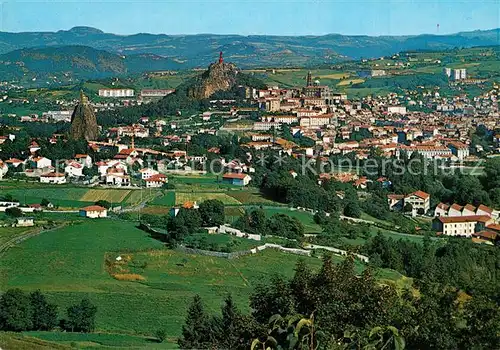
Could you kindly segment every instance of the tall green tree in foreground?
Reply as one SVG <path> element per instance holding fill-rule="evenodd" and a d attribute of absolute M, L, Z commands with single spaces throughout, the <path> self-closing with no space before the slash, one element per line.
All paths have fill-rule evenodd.
<path fill-rule="evenodd" d="M 67 309 L 67 319 L 63 327 L 74 332 L 86 332 L 84 333 L 92 332 L 95 328 L 95 319 L 97 312 L 97 307 L 91 303 L 88 299 L 83 299 L 80 303 L 72 306 Z"/>
<path fill-rule="evenodd" d="M 38 290 L 34 292 L 29 295 L 32 311 L 32 326 L 34 330 L 47 331 L 53 329 L 57 325 L 58 319 L 57 310 L 57 306 L 53 304 L 48 303 L 44 294 L 43 294 Z"/>
<path fill-rule="evenodd" d="M 18 332 L 32 329 L 33 325 L 32 318 L 32 310 L 29 296 L 19 289 L 12 289 L 5 292 L 0 299 L 0 329 L 8 331 L 14 331 Z"/>

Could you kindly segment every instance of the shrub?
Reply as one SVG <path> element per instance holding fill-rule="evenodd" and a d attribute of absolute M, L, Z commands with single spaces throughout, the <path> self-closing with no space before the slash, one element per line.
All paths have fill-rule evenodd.
<path fill-rule="evenodd" d="M 125 273 L 123 274 L 113 274 L 112 277 L 120 281 L 145 281 L 146 279 L 142 275 L 136 274 L 129 274 Z"/>
<path fill-rule="evenodd" d="M 157 330 L 156 329 L 155 336 L 161 344 L 162 343 L 163 343 L 167 336 L 166 331 L 166 330 L 162 328 Z"/>

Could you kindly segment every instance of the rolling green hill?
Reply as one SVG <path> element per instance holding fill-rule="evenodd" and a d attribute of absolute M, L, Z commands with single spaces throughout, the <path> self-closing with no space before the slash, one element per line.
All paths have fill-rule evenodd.
<path fill-rule="evenodd" d="M 407 50 L 439 50 L 464 47 L 500 45 L 500 29 L 441 35 L 395 36 L 368 36 L 331 34 L 320 36 L 268 36 L 264 35 L 254 36 L 204 34 L 196 35 L 176 35 L 154 34 L 117 35 L 103 32 L 95 28 L 83 27 L 76 27 L 69 30 L 63 30 L 56 32 L 34 32 L 16 33 L 0 32 L 0 53 L 5 53 L 13 50 L 34 47 L 78 45 L 90 46 L 94 48 L 125 55 L 145 53 L 166 57 L 180 63 L 184 68 L 203 67 L 214 61 L 219 51 L 223 51 L 228 60 L 243 68 L 281 66 L 310 66 L 341 61 L 347 59 L 358 59 L 364 57 L 377 57 Z"/>
<path fill-rule="evenodd" d="M 96 49 L 86 46 L 69 46 L 20 49 L 4 54 L 0 56 L 0 74 L 3 80 L 36 80 L 85 79 L 105 78 L 111 76 L 121 76 L 155 70 L 179 69 L 180 64 L 170 59 L 151 54 L 144 53 L 127 56 Z"/>

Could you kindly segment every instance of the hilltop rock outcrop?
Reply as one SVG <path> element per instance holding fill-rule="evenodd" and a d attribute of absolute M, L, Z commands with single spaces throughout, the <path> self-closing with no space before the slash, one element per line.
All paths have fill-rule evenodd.
<path fill-rule="evenodd" d="M 87 97 L 81 91 L 80 97 L 80 101 L 75 108 L 71 120 L 70 137 L 75 140 L 96 140 L 99 135 L 99 130 L 96 117 L 91 105 L 90 104 Z"/>
<path fill-rule="evenodd" d="M 209 65 L 208 70 L 195 80 L 198 80 L 188 88 L 187 94 L 189 98 L 202 99 L 209 98 L 212 94 L 218 91 L 227 91 L 234 87 L 237 82 L 237 77 L 238 71 L 235 65 L 231 63 L 228 63 L 221 61 Z"/>

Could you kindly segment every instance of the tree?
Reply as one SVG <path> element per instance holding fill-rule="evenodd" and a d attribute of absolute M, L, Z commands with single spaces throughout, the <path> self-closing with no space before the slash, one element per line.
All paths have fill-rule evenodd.
<path fill-rule="evenodd" d="M 292 217 L 288 215 L 279 213 L 280 214 L 275 214 L 268 220 L 267 225 L 267 230 L 274 235 L 291 239 L 300 239 L 304 234 L 304 228 L 301 222 L 296 218 Z"/>
<path fill-rule="evenodd" d="M 16 207 L 10 207 L 5 210 L 6 215 L 11 216 L 9 217 L 17 218 L 22 216 L 23 214 L 22 210 L 20 208 Z"/>
<path fill-rule="evenodd" d="M 30 302 L 29 296 L 19 289 L 11 289 L 6 291 L 0 299 L 0 329 L 7 331 L 14 331 L 18 332 L 32 329 L 33 325 L 32 318 L 33 313 Z"/>
<path fill-rule="evenodd" d="M 103 200 L 98 200 L 98 201 L 94 203 L 97 205 L 103 207 L 107 209 L 111 208 L 111 203 L 109 201 Z"/>
<path fill-rule="evenodd" d="M 79 304 L 71 306 L 67 309 L 67 319 L 64 324 L 64 328 L 73 332 L 82 332 L 86 333 L 91 332 L 95 329 L 95 319 L 97 312 L 97 307 L 91 303 L 88 299 L 83 299 Z"/>
<path fill-rule="evenodd" d="M 218 226 L 223 224 L 225 220 L 224 205 L 222 201 L 213 199 L 211 200 L 207 200 L 201 203 L 198 209 L 204 226 Z"/>
<path fill-rule="evenodd" d="M 358 218 L 361 216 L 362 212 L 358 202 L 356 201 L 347 201 L 344 208 L 344 215 L 349 217 Z"/>
<path fill-rule="evenodd" d="M 51 202 L 47 199 L 45 198 L 44 197 L 41 201 L 40 205 L 43 207 L 47 207 L 50 203 Z"/>
<path fill-rule="evenodd" d="M 46 331 L 52 330 L 57 324 L 57 306 L 53 304 L 48 303 L 44 295 L 38 290 L 31 293 L 30 296 L 30 301 L 33 314 L 32 320 L 33 324 L 32 328 L 35 330 Z"/>
<path fill-rule="evenodd" d="M 185 323 L 182 328 L 182 336 L 178 339 L 178 344 L 181 349 L 201 349 L 206 348 L 206 343 L 209 338 L 207 335 L 208 325 L 208 317 L 206 313 L 201 299 L 199 295 L 196 295 L 188 309 Z"/>
<path fill-rule="evenodd" d="M 174 241 L 181 242 L 184 238 L 198 230 L 202 223 L 202 220 L 199 211 L 195 209 L 191 209 L 181 208 L 178 213 L 175 217 L 170 217 L 167 226 L 170 236 Z"/>
<path fill-rule="evenodd" d="M 167 334 L 165 329 L 163 328 L 161 328 L 155 331 L 155 336 L 158 340 L 162 344 L 167 337 Z"/>
<path fill-rule="evenodd" d="M 404 209 L 403 209 L 405 213 L 411 213 L 413 210 L 413 205 L 411 203 L 407 203 L 404 205 Z"/>

